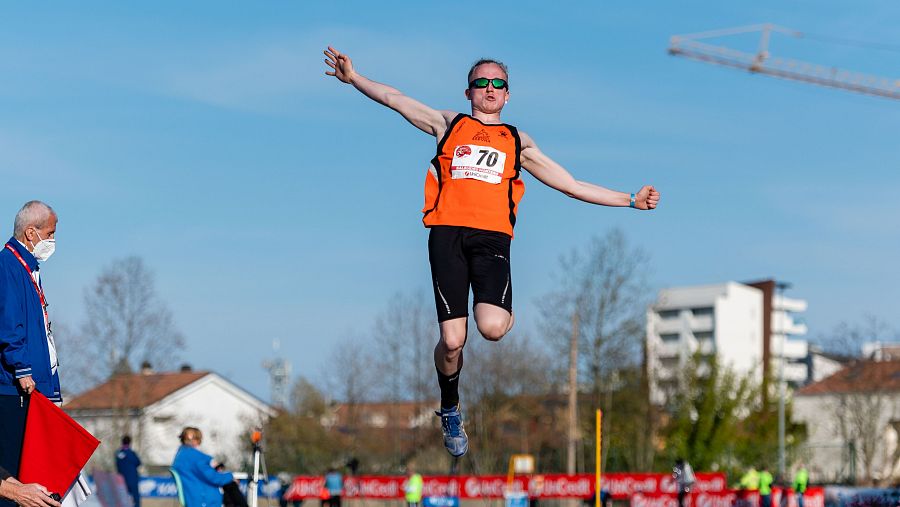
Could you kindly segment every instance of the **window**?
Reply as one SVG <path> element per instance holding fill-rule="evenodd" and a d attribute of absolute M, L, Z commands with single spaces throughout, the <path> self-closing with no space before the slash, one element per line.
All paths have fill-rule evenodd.
<path fill-rule="evenodd" d="M 695 308 L 691 309 L 692 314 L 696 317 L 705 316 L 709 316 L 713 315 L 713 307 L 703 307 L 701 308 Z"/>
<path fill-rule="evenodd" d="M 676 310 L 662 310 L 657 313 L 661 319 L 673 319 L 678 318 L 680 314 L 680 310 L 674 309 Z"/>
<path fill-rule="evenodd" d="M 676 333 L 666 333 L 664 334 L 660 334 L 660 339 L 664 342 L 668 343 L 677 342 L 680 340 L 680 334 Z"/>
<path fill-rule="evenodd" d="M 665 369 L 670 370 L 674 370 L 680 367 L 680 358 L 676 357 L 670 358 L 660 358 L 660 366 Z"/>
<path fill-rule="evenodd" d="M 710 343 L 713 339 L 713 333 L 710 331 L 695 331 L 693 334 L 695 339 L 701 342 L 710 341 Z"/>

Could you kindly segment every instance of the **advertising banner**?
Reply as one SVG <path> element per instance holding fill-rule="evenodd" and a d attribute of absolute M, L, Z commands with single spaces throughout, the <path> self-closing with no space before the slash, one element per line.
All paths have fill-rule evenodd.
<path fill-rule="evenodd" d="M 691 492 L 685 499 L 685 507 L 757 507 L 761 504 L 758 492 L 730 491 Z M 637 493 L 631 497 L 631 507 L 678 507 L 677 494 L 673 493 Z M 824 494 L 824 488 L 809 488 L 804 495 L 803 502 L 803 507 L 825 507 Z M 781 489 L 773 487 L 771 505 L 776 506 L 781 505 Z M 792 491 L 787 490 L 787 500 L 786 507 L 798 507 L 796 496 Z"/>
<path fill-rule="evenodd" d="M 177 489 L 174 480 L 171 476 L 149 476 L 140 478 L 138 487 L 142 498 L 177 498 Z M 276 498 L 281 487 L 281 484 L 276 477 L 272 476 L 267 483 L 261 481 L 258 487 L 258 495 L 262 498 Z M 240 487 L 241 491 L 246 494 L 247 486 L 247 480 L 240 480 Z"/>
<path fill-rule="evenodd" d="M 457 497 L 463 499 L 477 499 L 481 498 L 502 499 L 507 491 L 507 478 L 503 476 L 479 476 L 464 475 L 460 476 L 424 476 L 424 496 L 445 497 Z M 590 474 L 567 475 L 563 474 L 537 474 L 515 477 L 511 491 L 527 493 L 531 498 L 590 498 L 594 493 L 594 476 Z M 670 474 L 604 474 L 603 486 L 609 490 L 613 498 L 626 499 L 639 492 L 654 493 L 674 493 L 675 487 Z M 345 478 L 343 497 L 348 498 L 396 499 L 402 497 L 406 478 L 401 476 L 358 476 Z M 287 500 L 297 500 L 305 498 L 317 498 L 323 485 L 323 477 L 297 476 L 284 495 Z M 714 473 L 697 473 L 696 491 L 726 492 L 726 478 L 724 474 Z"/>

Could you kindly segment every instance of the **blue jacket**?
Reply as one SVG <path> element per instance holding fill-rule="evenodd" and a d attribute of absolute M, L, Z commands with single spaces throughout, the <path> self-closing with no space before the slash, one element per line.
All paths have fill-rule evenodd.
<path fill-rule="evenodd" d="M 333 471 L 327 473 L 324 480 L 324 486 L 329 492 L 331 496 L 341 496 L 343 488 L 343 478 L 341 474 L 337 471 Z"/>
<path fill-rule="evenodd" d="M 212 465 L 212 457 L 190 446 L 182 445 L 177 452 L 172 467 L 180 475 L 185 501 L 185 507 L 222 507 L 223 495 L 219 488 L 233 481 L 233 475 L 227 472 L 223 473 L 217 472 Z"/>
<path fill-rule="evenodd" d="M 53 401 L 61 401 L 59 375 L 51 373 L 49 351 L 43 313 L 39 296 L 35 290 L 31 276 L 24 268 L 12 252 L 4 247 L 0 251 L 0 395 L 20 395 L 17 378 L 31 375 L 39 391 Z M 7 244 L 16 250 L 32 271 L 38 269 L 38 263 L 34 256 L 15 239 L 11 238 Z"/>
<path fill-rule="evenodd" d="M 116 467 L 119 474 L 123 476 L 127 489 L 131 492 L 137 492 L 139 480 L 138 468 L 141 464 L 141 461 L 135 452 L 130 447 L 124 446 L 116 452 Z"/>

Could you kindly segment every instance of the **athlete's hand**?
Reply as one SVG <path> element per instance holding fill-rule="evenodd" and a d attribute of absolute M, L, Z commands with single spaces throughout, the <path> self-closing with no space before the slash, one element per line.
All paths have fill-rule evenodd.
<path fill-rule="evenodd" d="M 324 61 L 333 71 L 326 71 L 326 75 L 333 76 L 345 83 L 351 83 L 354 72 L 350 57 L 341 53 L 333 47 L 329 46 L 324 52 L 327 58 Z"/>
<path fill-rule="evenodd" d="M 651 210 L 656 208 L 661 194 L 652 186 L 648 185 L 641 188 L 640 191 L 635 194 L 635 208 L 643 210 Z"/>

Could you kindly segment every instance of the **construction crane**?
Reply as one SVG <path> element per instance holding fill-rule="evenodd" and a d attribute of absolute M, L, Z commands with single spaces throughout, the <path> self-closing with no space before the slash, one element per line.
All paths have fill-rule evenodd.
<path fill-rule="evenodd" d="M 768 49 L 771 33 L 776 32 L 799 38 L 808 37 L 801 32 L 770 24 L 763 24 L 690 34 L 671 36 L 670 54 L 713 64 L 728 66 L 766 75 L 892 99 L 900 99 L 900 80 L 865 74 L 823 65 L 815 64 L 792 59 L 770 56 Z M 757 52 L 754 54 L 707 42 L 709 38 L 757 32 L 761 34 Z M 897 50 L 897 48 L 884 45 L 866 44 L 869 46 Z"/>

